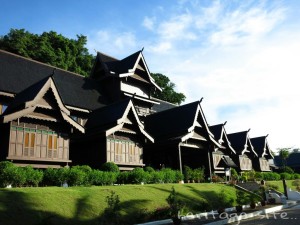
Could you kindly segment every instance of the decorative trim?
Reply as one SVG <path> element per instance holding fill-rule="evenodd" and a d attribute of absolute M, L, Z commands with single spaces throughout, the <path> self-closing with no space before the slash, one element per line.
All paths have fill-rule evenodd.
<path fill-rule="evenodd" d="M 68 108 L 68 109 L 82 112 L 90 113 L 90 111 L 89 110 L 80 108 L 67 105 L 66 104 L 66 108 Z"/>
<path fill-rule="evenodd" d="M 10 93 L 6 92 L 4 92 L 0 91 L 0 95 L 10 97 L 15 97 L 15 94 Z"/>

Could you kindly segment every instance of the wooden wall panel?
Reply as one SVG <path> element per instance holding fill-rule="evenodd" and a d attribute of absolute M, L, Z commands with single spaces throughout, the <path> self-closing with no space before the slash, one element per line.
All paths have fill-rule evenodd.
<path fill-rule="evenodd" d="M 16 141 L 17 131 L 15 130 L 11 130 L 10 133 L 10 137 L 9 152 L 9 156 L 15 156 L 16 154 Z"/>
<path fill-rule="evenodd" d="M 20 131 L 17 131 L 17 136 L 16 141 L 17 139 L 16 146 L 16 156 L 22 156 L 23 154 L 23 143 L 24 133 Z"/>
<path fill-rule="evenodd" d="M 41 158 L 46 158 L 47 156 L 47 134 L 43 133 L 42 132 L 41 139 Z"/>
<path fill-rule="evenodd" d="M 40 133 L 36 133 L 36 147 L 35 145 L 36 150 L 35 157 L 40 158 L 41 158 L 41 148 L 42 134 Z"/>

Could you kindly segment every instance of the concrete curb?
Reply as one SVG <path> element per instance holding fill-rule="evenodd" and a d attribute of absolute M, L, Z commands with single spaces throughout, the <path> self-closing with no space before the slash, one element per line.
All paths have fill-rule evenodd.
<path fill-rule="evenodd" d="M 235 222 L 250 218 L 256 217 L 257 216 L 264 215 L 294 206 L 298 204 L 296 201 L 294 201 L 287 204 L 283 205 L 276 206 L 274 207 L 261 210 L 250 213 L 243 213 L 237 216 L 235 216 L 225 219 L 220 220 L 213 222 L 207 223 L 204 225 L 224 225 L 226 224 Z M 183 217 L 182 218 L 182 222 L 187 221 L 195 219 L 200 218 L 206 217 L 213 214 L 218 214 L 216 210 L 211 212 L 207 212 L 194 215 L 190 215 Z M 160 225 L 173 223 L 171 219 L 165 219 L 167 220 L 162 220 L 149 222 L 140 224 L 135 224 L 138 225 Z M 232 212 L 236 209 L 234 207 L 232 208 L 228 208 L 224 211 L 226 212 Z M 242 208 L 249 208 L 249 206 L 245 206 Z M 225 214 L 224 214 L 224 216 L 229 216 Z"/>
<path fill-rule="evenodd" d="M 162 220 L 149 222 L 140 224 L 135 224 L 138 225 L 160 225 L 173 223 L 174 222 L 170 219 L 165 219 L 167 220 Z"/>
<path fill-rule="evenodd" d="M 266 214 L 282 210 L 283 209 L 289 208 L 293 206 L 297 205 L 297 202 L 291 202 L 291 203 L 283 205 L 277 206 L 270 208 L 261 210 L 246 214 L 242 214 L 238 216 L 234 216 L 230 218 L 217 221 L 205 224 L 206 225 L 224 225 L 226 224 L 235 222 L 250 218 L 251 218 L 262 215 L 266 215 Z"/>

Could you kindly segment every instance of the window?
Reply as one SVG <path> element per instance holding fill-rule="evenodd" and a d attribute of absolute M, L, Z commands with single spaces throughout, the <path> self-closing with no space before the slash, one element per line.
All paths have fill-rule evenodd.
<path fill-rule="evenodd" d="M 135 160 L 135 145 L 134 144 L 130 144 L 129 147 L 129 162 L 134 162 Z"/>
<path fill-rule="evenodd" d="M 50 135 L 49 133 L 48 138 L 48 152 L 47 157 L 50 158 L 57 158 L 58 156 L 57 152 L 58 146 L 57 140 L 58 142 L 58 140 L 56 135 Z"/>
<path fill-rule="evenodd" d="M 24 156 L 27 156 L 34 157 L 35 138 L 35 133 L 31 133 L 25 132 L 24 141 L 24 153 L 23 151 Z"/>
<path fill-rule="evenodd" d="M 3 105 L 5 104 L 1 105 L 0 103 L 0 115 L 4 113 L 7 108 L 7 105 Z"/>
<path fill-rule="evenodd" d="M 117 162 L 121 162 L 122 160 L 122 143 L 120 142 L 115 142 L 115 161 Z"/>
<path fill-rule="evenodd" d="M 71 116 L 72 119 L 77 122 L 78 121 L 78 117 L 75 116 Z"/>

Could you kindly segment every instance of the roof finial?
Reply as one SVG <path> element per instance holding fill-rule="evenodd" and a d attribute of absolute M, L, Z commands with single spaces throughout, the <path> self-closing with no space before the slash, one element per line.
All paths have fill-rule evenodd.
<path fill-rule="evenodd" d="M 268 137 L 269 134 L 268 134 L 264 137 Z"/>
<path fill-rule="evenodd" d="M 252 129 L 250 127 L 247 132 L 248 132 Z"/>
<path fill-rule="evenodd" d="M 226 120 L 223 124 L 223 126 L 225 126 L 227 122 Z"/>
<path fill-rule="evenodd" d="M 203 96 L 199 101 L 199 103 L 201 103 L 203 99 Z"/>
<path fill-rule="evenodd" d="M 145 47 L 142 47 L 141 52 L 143 52 L 144 48 Z"/>

